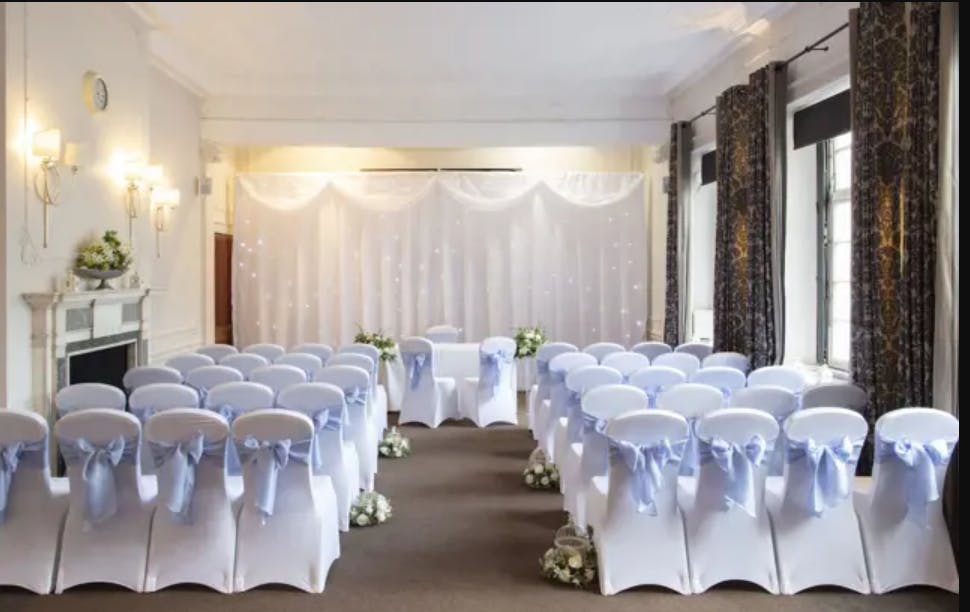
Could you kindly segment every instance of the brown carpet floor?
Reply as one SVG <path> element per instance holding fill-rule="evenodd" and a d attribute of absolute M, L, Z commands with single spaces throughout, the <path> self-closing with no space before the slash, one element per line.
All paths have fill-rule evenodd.
<path fill-rule="evenodd" d="M 519 474 L 533 445 L 527 430 L 497 426 L 484 431 L 455 423 L 433 431 L 417 427 L 404 428 L 413 442 L 414 454 L 405 460 L 381 460 L 378 489 L 389 497 L 394 507 L 394 519 L 381 527 L 353 530 L 342 537 L 342 557 L 332 566 L 323 595 L 310 595 L 283 587 L 258 589 L 237 595 L 223 595 L 192 587 L 176 587 L 152 594 L 136 594 L 108 586 L 95 585 L 76 588 L 61 596 L 39 596 L 12 589 L 0 589 L 0 612 L 215 612 L 394 611 L 417 612 L 619 611 L 773 612 L 777 611 L 902 612 L 958 610 L 959 596 L 932 590 L 916 589 L 883 596 L 861 596 L 838 590 L 818 590 L 791 597 L 773 596 L 742 584 L 722 586 L 702 595 L 682 596 L 658 589 L 636 589 L 609 598 L 547 583 L 539 575 L 538 559 L 565 518 L 557 494 L 531 491 L 520 485 Z"/>

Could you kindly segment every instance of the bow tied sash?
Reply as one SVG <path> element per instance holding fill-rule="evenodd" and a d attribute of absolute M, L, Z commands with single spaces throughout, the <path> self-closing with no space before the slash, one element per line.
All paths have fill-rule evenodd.
<path fill-rule="evenodd" d="M 338 442 L 343 439 L 343 429 L 346 416 L 346 411 L 342 405 L 322 409 L 313 414 L 312 420 L 314 424 L 314 428 L 315 436 L 319 436 L 321 432 L 329 431 L 338 433 Z M 321 440 L 318 439 L 312 444 L 311 453 L 312 466 L 315 473 L 323 468 L 324 462 L 321 444 Z"/>
<path fill-rule="evenodd" d="M 159 479 L 159 483 L 167 483 L 166 489 L 158 491 L 164 504 L 179 521 L 188 522 L 195 487 L 197 467 L 203 459 L 210 458 L 225 466 L 227 438 L 216 441 L 207 441 L 201 432 L 194 436 L 185 440 L 174 442 L 165 442 L 153 441 L 149 443 L 154 463 L 159 472 L 159 476 L 166 476 Z"/>
<path fill-rule="evenodd" d="M 726 475 L 726 488 L 724 492 L 724 498 L 728 506 L 736 506 L 752 517 L 756 516 L 757 506 L 755 487 L 755 469 L 765 463 L 769 451 L 767 442 L 761 435 L 755 435 L 744 445 L 729 442 L 716 436 L 709 441 L 700 440 L 698 444 L 701 463 L 713 462 Z"/>
<path fill-rule="evenodd" d="M 847 436 L 829 443 L 820 443 L 810 438 L 803 441 L 788 440 L 787 462 L 791 464 L 803 460 L 807 462 L 810 480 L 806 509 L 816 515 L 821 515 L 826 508 L 836 507 L 850 495 L 852 478 L 854 474 L 854 466 L 862 447 L 863 439 L 853 441 Z M 853 467 L 850 471 L 850 463 Z"/>
<path fill-rule="evenodd" d="M 905 437 L 898 440 L 890 440 L 877 435 L 875 459 L 878 464 L 890 461 L 898 461 L 906 468 L 904 484 L 904 493 L 907 506 L 907 518 L 923 527 L 927 527 L 929 518 L 928 505 L 940 499 L 940 490 L 937 472 L 937 467 L 948 465 L 953 447 L 942 439 L 922 443 L 913 441 Z"/>
<path fill-rule="evenodd" d="M 157 413 L 157 408 L 152 405 L 147 405 L 145 406 L 130 407 L 130 412 L 140 420 L 143 425 L 153 416 Z"/>
<path fill-rule="evenodd" d="M 583 432 L 586 434 L 593 434 L 605 435 L 605 430 L 608 424 L 607 419 L 600 418 L 585 412 L 582 412 Z"/>
<path fill-rule="evenodd" d="M 231 425 L 234 420 L 243 413 L 243 410 L 237 408 L 230 404 L 221 404 L 210 409 L 216 412 L 225 418 L 227 422 Z"/>
<path fill-rule="evenodd" d="M 622 440 L 611 440 L 611 458 L 613 462 L 623 464 L 631 476 L 630 489 L 638 513 L 646 512 L 653 516 L 657 516 L 656 496 L 664 484 L 664 468 L 669 464 L 679 464 L 686 439 L 672 443 L 666 438 L 653 444 L 641 445 Z"/>
<path fill-rule="evenodd" d="M 479 387 L 487 391 L 490 395 L 494 394 L 495 390 L 501 382 L 502 374 L 505 370 L 512 362 L 512 356 L 506 351 L 499 350 L 492 352 L 480 351 L 480 382 Z"/>
<path fill-rule="evenodd" d="M 430 367 L 431 359 L 430 353 L 422 353 L 404 352 L 402 356 L 408 375 L 410 389 L 415 390 L 420 386 L 422 378 Z"/>
<path fill-rule="evenodd" d="M 250 436 L 236 444 L 243 463 L 252 463 L 255 469 L 255 487 L 252 498 L 254 506 L 264 521 L 274 513 L 277 490 L 278 475 L 289 463 L 291 459 L 304 464 L 309 464 L 312 439 L 295 442 L 289 439 L 274 441 L 260 441 Z"/>
<path fill-rule="evenodd" d="M 5 521 L 5 513 L 9 498 L 9 492 L 16 472 L 21 464 L 39 468 L 44 468 L 47 464 L 47 438 L 33 442 L 18 441 L 7 445 L 0 445 L 0 525 Z"/>
<path fill-rule="evenodd" d="M 137 455 L 138 442 L 137 438 L 129 440 L 119 436 L 105 443 L 95 444 L 82 437 L 72 441 L 63 440 L 59 441 L 61 451 L 67 465 L 72 466 L 80 466 L 85 500 L 84 511 L 87 522 L 97 524 L 113 516 L 117 511 L 117 495 L 114 468 L 123 461 L 127 463 L 134 462 Z"/>

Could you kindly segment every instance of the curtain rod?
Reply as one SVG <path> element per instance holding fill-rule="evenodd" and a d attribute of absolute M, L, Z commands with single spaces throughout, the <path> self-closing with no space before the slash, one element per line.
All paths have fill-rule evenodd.
<path fill-rule="evenodd" d="M 782 63 L 786 66 L 803 56 L 814 51 L 822 51 L 827 52 L 829 47 L 821 47 L 820 45 L 849 27 L 849 23 L 846 22 L 834 30 L 807 46 L 797 53 L 783 62 Z M 690 124 L 699 119 L 712 113 L 716 110 L 716 103 L 688 120 Z"/>

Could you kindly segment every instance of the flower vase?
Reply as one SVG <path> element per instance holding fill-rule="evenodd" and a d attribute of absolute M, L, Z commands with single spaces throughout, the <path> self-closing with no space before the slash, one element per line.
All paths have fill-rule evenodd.
<path fill-rule="evenodd" d="M 535 383 L 536 375 L 535 356 L 521 357 L 516 359 L 517 391 L 529 391 Z"/>

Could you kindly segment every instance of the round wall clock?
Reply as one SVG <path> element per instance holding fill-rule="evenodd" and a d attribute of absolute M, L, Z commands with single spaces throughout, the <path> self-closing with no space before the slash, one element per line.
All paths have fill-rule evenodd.
<path fill-rule="evenodd" d="M 96 113 L 105 111 L 108 105 L 109 97 L 107 85 L 102 77 L 94 71 L 89 71 L 85 73 L 83 81 L 83 94 L 85 103 L 88 109 L 92 113 Z"/>

